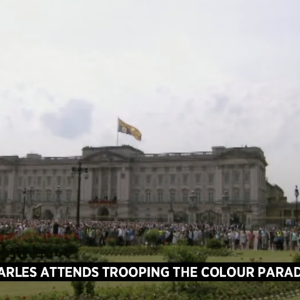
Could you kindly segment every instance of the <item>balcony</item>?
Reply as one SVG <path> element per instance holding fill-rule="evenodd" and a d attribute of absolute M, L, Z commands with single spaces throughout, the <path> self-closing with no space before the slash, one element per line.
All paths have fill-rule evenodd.
<path fill-rule="evenodd" d="M 88 202 L 90 205 L 97 206 L 116 205 L 117 203 L 117 199 L 115 196 L 112 200 L 108 200 L 107 198 L 105 198 L 101 200 L 98 199 L 98 197 L 95 197 L 95 199 Z"/>

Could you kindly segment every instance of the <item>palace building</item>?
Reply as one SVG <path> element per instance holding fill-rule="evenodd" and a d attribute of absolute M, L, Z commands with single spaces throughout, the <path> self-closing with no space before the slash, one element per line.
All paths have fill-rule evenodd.
<path fill-rule="evenodd" d="M 239 147 L 233 148 L 213 147 L 211 151 L 202 152 L 147 154 L 128 145 L 109 147 L 86 147 L 82 149 L 82 155 L 75 157 L 43 157 L 38 154 L 28 154 L 26 158 L 15 156 L 0 156 L 0 216 L 19 217 L 48 219 L 61 218 L 72 220 L 76 219 L 76 203 L 78 196 L 78 172 L 72 176 L 72 167 L 78 168 L 78 162 L 81 161 L 83 169 L 80 186 L 80 220 L 125 220 L 187 222 L 205 221 L 221 223 L 238 222 L 254 227 L 265 223 L 268 205 L 266 171 L 267 163 L 263 151 L 257 147 Z M 41 204 L 41 216 L 34 215 L 34 208 Z M 88 172 L 84 173 L 86 167 Z"/>

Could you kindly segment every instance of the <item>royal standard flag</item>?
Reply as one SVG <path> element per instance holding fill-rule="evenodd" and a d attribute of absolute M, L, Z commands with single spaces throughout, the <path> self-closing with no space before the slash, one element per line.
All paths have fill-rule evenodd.
<path fill-rule="evenodd" d="M 132 135 L 136 140 L 141 141 L 142 137 L 142 135 L 140 131 L 136 128 L 126 123 L 120 119 L 118 119 L 118 132 L 124 133 L 125 134 Z"/>

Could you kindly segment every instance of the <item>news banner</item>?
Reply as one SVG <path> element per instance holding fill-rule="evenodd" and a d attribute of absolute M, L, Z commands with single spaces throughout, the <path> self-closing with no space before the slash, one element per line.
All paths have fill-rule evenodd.
<path fill-rule="evenodd" d="M 4 263 L 0 265 L 0 281 L 234 281 L 298 281 L 300 278 L 300 265 L 293 263 L 202 263 L 196 264 L 186 263 L 182 264 L 174 263 Z"/>

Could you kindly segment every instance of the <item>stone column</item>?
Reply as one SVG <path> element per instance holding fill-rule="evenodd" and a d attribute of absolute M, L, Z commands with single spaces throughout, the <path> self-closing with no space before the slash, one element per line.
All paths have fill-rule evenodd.
<path fill-rule="evenodd" d="M 92 199 L 93 180 L 94 171 L 93 169 L 90 169 L 88 174 L 88 178 L 85 178 L 85 174 L 80 175 L 82 176 L 81 180 L 82 185 L 82 189 L 81 193 L 83 197 L 82 198 L 82 202 L 84 202 L 91 201 Z"/>
<path fill-rule="evenodd" d="M 223 189 L 222 186 L 222 166 L 217 166 L 216 169 L 216 176 L 215 181 L 216 179 L 215 185 L 216 189 L 215 190 L 215 200 L 218 201 L 222 200 Z"/>
<path fill-rule="evenodd" d="M 108 173 L 108 181 L 107 192 L 107 196 L 109 201 L 112 200 L 111 197 L 111 175 L 112 171 L 111 168 L 109 168 Z"/>
<path fill-rule="evenodd" d="M 258 172 L 259 170 L 257 165 L 253 165 L 250 170 L 250 197 L 251 201 L 258 202 L 259 198 L 258 191 Z"/>
<path fill-rule="evenodd" d="M 13 169 L 8 173 L 8 200 L 10 201 L 15 199 L 17 197 L 13 194 L 15 194 L 15 189 L 17 177 L 16 176 L 16 171 L 17 170 Z"/>
<path fill-rule="evenodd" d="M 98 194 L 99 200 L 102 200 L 103 195 L 102 194 L 102 172 L 101 168 L 98 172 Z"/>

